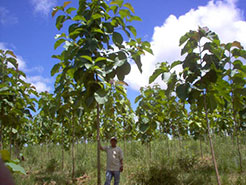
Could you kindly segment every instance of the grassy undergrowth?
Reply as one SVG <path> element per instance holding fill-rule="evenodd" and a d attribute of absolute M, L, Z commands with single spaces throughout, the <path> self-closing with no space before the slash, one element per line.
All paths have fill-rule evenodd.
<path fill-rule="evenodd" d="M 202 146 L 203 156 L 201 156 L 200 145 L 199 141 L 189 140 L 183 140 L 181 143 L 177 140 L 169 140 L 170 153 L 169 154 L 166 140 L 156 140 L 151 143 L 151 155 L 146 145 L 143 145 L 139 142 L 127 142 L 124 154 L 124 171 L 121 175 L 121 184 L 128 185 L 188 185 L 211 185 L 216 184 L 216 180 L 212 162 L 210 157 L 209 148 L 206 142 L 202 142 Z M 61 147 L 56 145 L 36 146 L 31 146 L 24 148 L 22 152 L 25 159 L 22 163 L 27 172 L 27 175 L 15 175 L 15 180 L 17 185 L 54 185 L 77 184 L 82 184 L 95 185 L 97 180 L 96 175 L 96 144 L 92 143 L 86 144 L 82 143 L 75 146 L 76 156 L 76 168 L 75 172 L 76 180 L 71 178 L 72 163 L 71 158 L 71 151 L 65 151 L 64 156 L 64 167 L 62 170 L 62 152 Z M 229 138 L 222 137 L 217 137 L 214 142 L 216 151 L 216 156 L 223 185 L 246 185 L 246 147 L 245 143 L 241 143 L 242 151 L 243 172 L 240 172 L 238 155 L 235 143 Z M 106 156 L 103 151 L 101 155 L 102 163 L 102 185 L 105 179 Z M 117 144 L 124 150 L 123 143 Z"/>

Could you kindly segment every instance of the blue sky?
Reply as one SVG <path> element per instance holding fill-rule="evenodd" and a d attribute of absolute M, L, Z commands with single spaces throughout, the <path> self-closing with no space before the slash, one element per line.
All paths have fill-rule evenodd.
<path fill-rule="evenodd" d="M 199 26 L 207 26 L 214 31 L 219 34 L 222 41 L 227 42 L 235 40 L 240 40 L 245 47 L 246 45 L 246 20 L 244 11 L 246 7 L 246 0 L 223 0 L 219 1 L 197 0 L 128 0 L 133 6 L 137 15 L 141 17 L 143 21 L 133 23 L 137 30 L 138 36 L 151 42 L 155 56 L 146 55 L 142 57 L 143 63 L 143 75 L 136 70 L 136 67 L 133 63 L 131 73 L 126 80 L 129 84 L 128 91 L 128 95 L 132 102 L 139 93 L 139 87 L 147 85 L 147 80 L 154 70 L 155 66 L 158 62 L 166 61 L 171 62 L 181 58 L 180 53 L 180 49 L 178 46 L 178 40 L 183 34 L 191 29 L 195 29 Z M 7 48 L 12 50 L 17 54 L 21 69 L 27 74 L 27 81 L 34 84 L 39 91 L 47 90 L 52 92 L 54 79 L 50 75 L 50 71 L 52 67 L 57 61 L 51 58 L 52 55 L 57 53 L 53 46 L 55 42 L 54 37 L 58 32 L 55 26 L 55 19 L 51 17 L 51 9 L 56 5 L 62 5 L 64 0 L 27 0 L 23 1 L 17 0 L 1 0 L 0 7 L 0 48 L 5 49 Z M 165 84 L 158 79 L 157 82 L 161 84 L 164 88 Z M 79 0 L 72 0 L 74 6 Z"/>

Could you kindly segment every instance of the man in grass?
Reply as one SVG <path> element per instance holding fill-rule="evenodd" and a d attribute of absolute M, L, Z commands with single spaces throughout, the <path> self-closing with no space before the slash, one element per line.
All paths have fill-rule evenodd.
<path fill-rule="evenodd" d="M 106 174 L 106 178 L 105 185 L 110 185 L 112 179 L 114 176 L 114 185 L 119 185 L 120 179 L 120 172 L 124 171 L 123 170 L 123 153 L 120 147 L 117 147 L 117 139 L 116 137 L 112 137 L 110 140 L 110 142 L 111 146 L 106 146 L 102 147 L 100 144 L 100 149 L 106 152 L 107 154 L 107 161 Z"/>

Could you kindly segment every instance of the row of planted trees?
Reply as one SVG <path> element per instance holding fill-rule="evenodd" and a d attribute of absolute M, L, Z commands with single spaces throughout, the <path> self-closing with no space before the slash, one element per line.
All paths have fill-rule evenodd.
<path fill-rule="evenodd" d="M 184 45 L 181 53 L 184 59 L 179 61 L 174 61 L 170 66 L 167 62 L 161 63 L 150 78 L 152 84 L 159 75 L 167 85 L 166 89 L 156 85 L 149 87 L 141 88 L 140 94 L 135 101 L 139 105 L 134 113 L 128 99 L 124 79 L 131 69 L 130 63 L 135 62 L 141 72 L 141 56 L 146 52 L 152 53 L 149 43 L 137 38 L 136 30 L 130 23 L 141 18 L 134 15 L 134 8 L 122 0 L 115 0 L 108 2 L 101 0 L 94 0 L 90 1 L 80 0 L 78 9 L 68 6 L 71 2 L 66 2 L 61 6 L 56 7 L 51 16 L 59 14 L 56 20 L 56 26 L 59 31 L 63 27 L 69 27 L 67 31 L 56 36 L 55 49 L 63 44 L 64 49 L 60 54 L 52 56 L 60 61 L 51 70 L 51 76 L 56 75 L 55 88 L 53 95 L 47 92 L 38 94 L 33 87 L 24 80 L 25 74 L 19 70 L 15 55 L 10 51 L 0 51 L 1 66 L 0 77 L 1 82 L 0 89 L 0 127 L 1 141 L 4 147 L 8 145 L 20 148 L 27 144 L 37 144 L 45 146 L 51 143 L 62 145 L 62 168 L 64 164 L 64 150 L 72 148 L 72 177 L 74 177 L 75 163 L 74 144 L 80 142 L 97 141 L 98 146 L 97 151 L 98 184 L 101 184 L 100 171 L 100 135 L 104 141 L 108 139 L 113 135 L 117 135 L 125 141 L 130 140 L 140 140 L 144 143 L 148 143 L 148 147 L 151 155 L 151 141 L 161 135 L 165 135 L 167 139 L 177 137 L 181 143 L 181 137 L 200 138 L 207 134 L 209 141 L 218 184 L 221 184 L 212 141 L 212 133 L 236 137 L 241 171 L 243 167 L 238 136 L 244 129 L 245 118 L 245 82 L 246 67 L 243 62 L 246 58 L 246 52 L 239 42 L 222 44 L 217 35 L 206 28 L 200 28 L 196 31 L 191 31 L 180 38 L 180 46 Z"/>
<path fill-rule="evenodd" d="M 220 178 L 213 146 L 212 135 L 215 133 L 227 136 L 232 136 L 236 138 L 240 169 L 241 172 L 243 167 L 240 145 L 239 135 L 245 128 L 245 103 L 246 65 L 245 67 L 246 52 L 238 41 L 225 44 L 221 43 L 217 35 L 206 28 L 199 28 L 198 31 L 190 31 L 180 38 L 180 46 L 184 45 L 180 55 L 184 55 L 184 60 L 174 61 L 170 66 L 167 62 L 161 63 L 150 78 L 150 84 L 159 76 L 167 83 L 167 87 L 164 91 L 158 86 L 148 87 L 141 90 L 141 95 L 135 99 L 140 102 L 136 112 L 139 118 L 138 122 L 141 133 L 140 136 L 148 142 L 153 138 L 156 130 L 160 131 L 171 136 L 186 136 L 200 137 L 207 133 L 218 184 L 221 184 Z M 181 67 L 181 72 L 176 72 L 178 67 Z"/>

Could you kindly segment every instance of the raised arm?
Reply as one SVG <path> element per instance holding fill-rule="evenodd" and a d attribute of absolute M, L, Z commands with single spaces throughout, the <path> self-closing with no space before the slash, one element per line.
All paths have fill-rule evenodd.
<path fill-rule="evenodd" d="M 100 150 L 105 151 L 105 148 L 107 147 L 102 147 L 101 144 L 100 140 L 99 142 L 99 146 Z"/>

